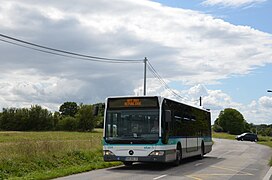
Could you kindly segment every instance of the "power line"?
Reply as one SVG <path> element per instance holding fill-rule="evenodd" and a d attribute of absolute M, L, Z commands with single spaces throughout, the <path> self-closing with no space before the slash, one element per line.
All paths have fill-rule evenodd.
<path fill-rule="evenodd" d="M 158 73 L 149 61 L 147 61 L 148 63 L 148 68 L 154 76 L 154 77 L 158 79 L 160 83 L 164 86 L 164 88 L 170 92 L 175 96 L 181 99 L 183 99 L 185 98 L 181 96 L 171 89 L 163 79 Z"/>
<path fill-rule="evenodd" d="M 1 39 L 0 40 L 0 41 L 4 42 L 18 46 L 29 49 L 45 53 L 59 56 L 70 58 L 83 60 L 90 61 L 98 62 L 111 63 L 140 63 L 135 61 L 130 62 L 114 61 L 102 60 L 96 59 L 92 59 L 80 57 L 78 57 L 70 55 L 62 54 L 58 53 L 45 50 L 32 47 L 21 44 L 14 42 L 9 41 Z"/>
<path fill-rule="evenodd" d="M 183 97 L 178 94 L 174 91 L 166 84 L 165 83 L 163 80 L 158 77 L 157 76 L 149 67 L 149 71 L 150 69 L 155 78 L 157 78 L 162 85 L 163 85 L 166 90 L 167 90 L 175 96 L 181 99 L 185 99 Z"/>
<path fill-rule="evenodd" d="M 0 34 L 0 41 L 18 46 L 41 52 L 59 56 L 77 59 L 91 61 L 107 63 L 142 63 L 146 61 L 148 66 L 147 66 L 149 70 L 150 70 L 154 77 L 158 79 L 160 83 L 164 86 L 164 88 L 170 92 L 175 96 L 179 98 L 184 99 L 184 98 L 171 89 L 163 79 L 158 73 L 149 61 L 145 60 L 121 59 L 109 58 L 94 56 L 86 55 L 68 51 L 66 51 L 45 46 L 30 42 L 19 39 L 9 36 L 2 34 Z"/>
<path fill-rule="evenodd" d="M 12 42 L 7 40 L 0 39 L 2 41 L 8 43 L 26 48 L 27 48 L 38 51 L 51 54 L 67 57 L 80 59 L 94 61 L 99 62 L 118 63 L 143 63 L 143 60 L 123 59 L 108 58 L 95 56 L 86 55 L 72 52 L 68 51 L 61 50 L 45 46 L 40 45 L 26 41 L 22 40 L 9 36 L 2 34 L 0 34 L 1 38 L 5 38 L 16 42 Z M 69 54 L 67 55 L 63 55 L 63 54 Z M 22 45 L 25 44 L 27 45 Z M 64 53 L 62 54 L 59 53 Z"/>

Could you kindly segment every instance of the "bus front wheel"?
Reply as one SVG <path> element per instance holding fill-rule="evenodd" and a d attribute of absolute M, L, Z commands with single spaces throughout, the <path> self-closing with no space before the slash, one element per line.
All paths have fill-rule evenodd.
<path fill-rule="evenodd" d="M 174 165 L 177 166 L 181 164 L 182 156 L 182 151 L 181 146 L 182 145 L 178 144 L 176 150 L 176 160 L 174 161 Z"/>

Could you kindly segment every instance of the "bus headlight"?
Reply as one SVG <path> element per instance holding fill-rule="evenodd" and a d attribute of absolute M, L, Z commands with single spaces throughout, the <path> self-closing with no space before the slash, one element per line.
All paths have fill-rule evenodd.
<path fill-rule="evenodd" d="M 163 156 L 164 155 L 164 151 L 154 151 L 150 153 L 149 156 Z"/>
<path fill-rule="evenodd" d="M 108 156 L 113 156 L 116 155 L 112 152 L 108 150 L 104 150 L 103 153 L 103 155 Z"/>

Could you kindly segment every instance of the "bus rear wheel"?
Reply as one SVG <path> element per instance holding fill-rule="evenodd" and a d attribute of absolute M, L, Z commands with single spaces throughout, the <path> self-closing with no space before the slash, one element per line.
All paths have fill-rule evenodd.
<path fill-rule="evenodd" d="M 203 159 L 204 157 L 204 143 L 202 142 L 200 155 L 199 156 L 198 155 L 199 159 Z"/>

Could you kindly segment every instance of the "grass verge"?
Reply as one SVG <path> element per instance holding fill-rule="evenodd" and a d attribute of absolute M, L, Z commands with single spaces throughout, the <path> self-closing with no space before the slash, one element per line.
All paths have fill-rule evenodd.
<path fill-rule="evenodd" d="M 101 140 L 102 138 L 102 131 L 96 131 L 91 133 L 67 132 L 0 132 L 0 179 L 49 179 L 68 175 L 87 171 L 119 165 L 119 162 L 111 163 L 103 161 Z"/>

